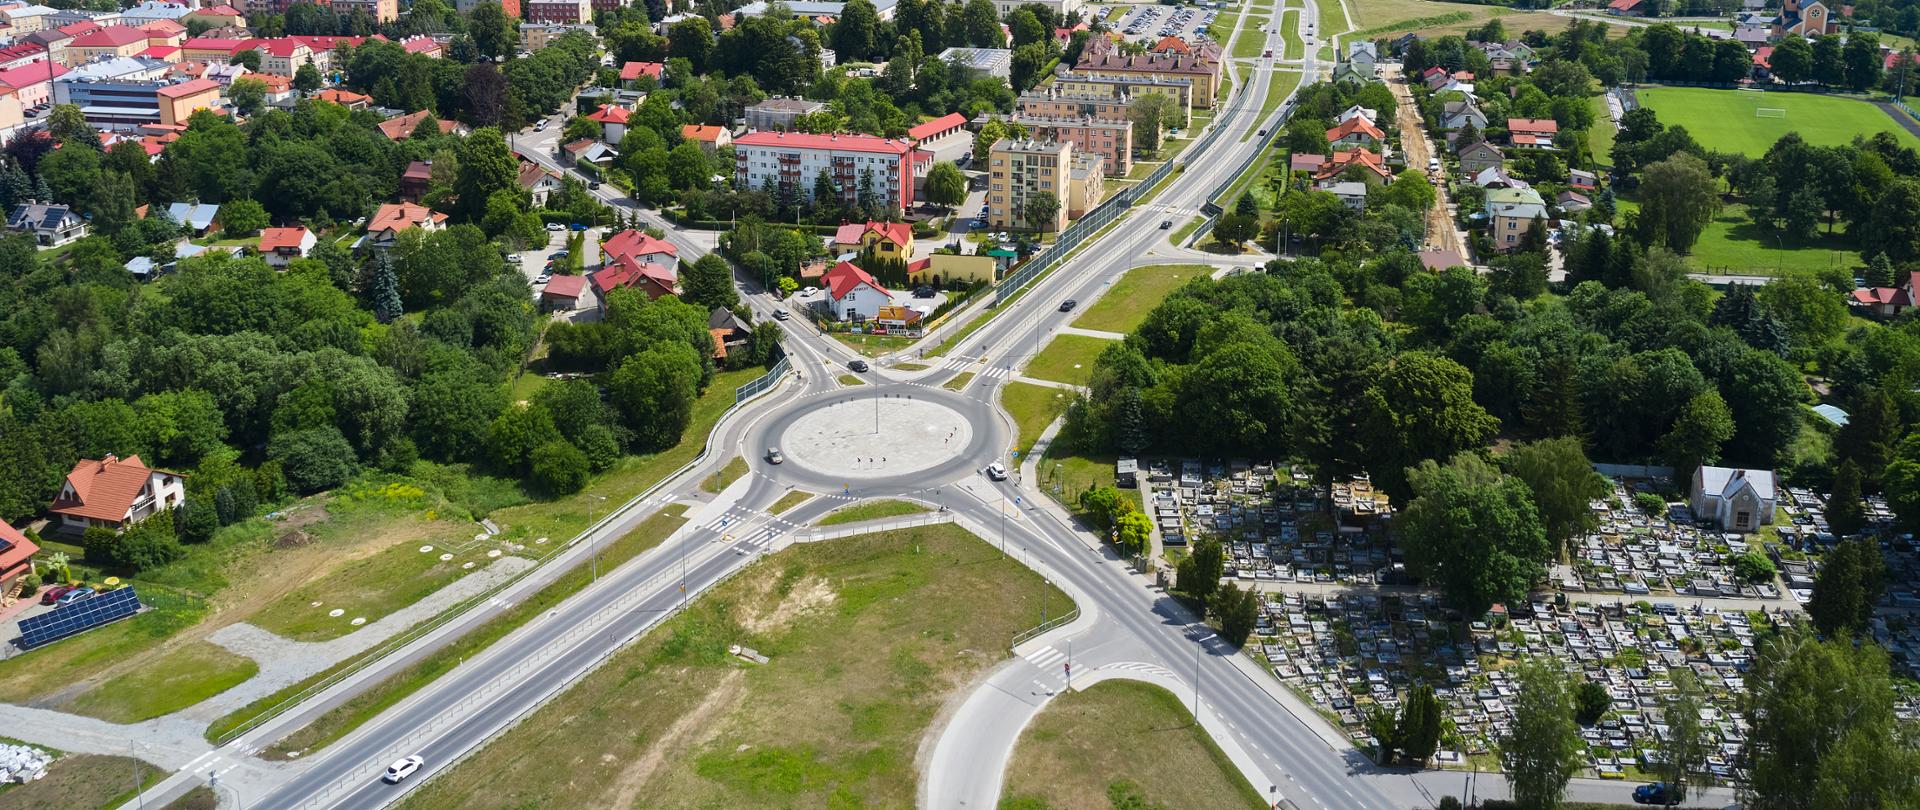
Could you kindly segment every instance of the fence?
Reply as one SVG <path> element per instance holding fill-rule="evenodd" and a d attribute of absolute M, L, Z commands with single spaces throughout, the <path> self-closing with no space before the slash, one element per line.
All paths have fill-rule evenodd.
<path fill-rule="evenodd" d="M 535 558 L 536 565 L 520 576 L 509 579 L 449 608 L 433 619 L 418 625 L 363 654 L 359 659 L 211 739 L 216 747 L 223 746 L 359 673 L 389 655 L 466 616 L 473 608 L 490 603 L 510 588 L 525 582 L 555 556 L 592 538 L 594 533 L 617 519 L 631 508 L 648 500 L 670 482 L 701 463 L 711 455 L 713 435 L 718 432 L 717 422 L 714 432 L 709 434 L 701 454 L 614 510 L 567 542 L 550 545 L 548 552 Z M 729 412 L 775 385 L 790 369 L 789 359 L 783 356 L 767 373 L 737 389 L 735 402 Z"/>
<path fill-rule="evenodd" d="M 1216 120 L 1202 137 L 1182 150 L 1177 156 L 1166 161 L 1143 179 L 1098 205 L 1061 232 L 1054 243 L 1030 258 L 1021 268 L 1004 279 L 995 289 L 995 297 L 986 305 L 992 309 L 1008 301 L 1023 288 L 1062 260 L 1087 239 L 1116 220 L 1139 199 L 1184 165 L 1192 156 L 1205 153 L 1226 128 L 1223 120 Z M 1246 95 L 1243 84 L 1226 100 L 1225 105 L 1229 105 Z M 1270 129 L 1269 142 L 1275 132 Z"/>
<path fill-rule="evenodd" d="M 795 536 L 796 542 L 816 542 L 854 536 L 950 523 L 955 522 L 950 512 L 930 512 L 903 519 L 886 519 L 853 523 L 845 526 L 825 529 L 815 527 L 803 537 Z"/>

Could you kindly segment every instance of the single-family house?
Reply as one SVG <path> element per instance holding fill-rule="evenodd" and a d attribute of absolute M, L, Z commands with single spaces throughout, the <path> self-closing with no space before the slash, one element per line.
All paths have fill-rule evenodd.
<path fill-rule="evenodd" d="M 1520 248 L 1528 231 L 1535 220 L 1545 220 L 1547 216 L 1546 207 L 1538 192 L 1530 188 L 1491 188 L 1486 191 L 1486 210 L 1490 223 L 1490 236 L 1497 250 L 1509 252 Z"/>
<path fill-rule="evenodd" d="M 1552 148 L 1554 139 L 1558 131 L 1557 122 L 1551 119 L 1508 118 L 1507 123 L 1510 144 L 1517 147 Z"/>
<path fill-rule="evenodd" d="M 1691 484 L 1689 505 L 1696 519 L 1711 522 L 1723 531 L 1740 532 L 1753 532 L 1774 522 L 1777 493 L 1773 471 L 1703 466 L 1696 468 Z"/>
<path fill-rule="evenodd" d="M 1347 176 L 1348 170 L 1355 169 L 1353 176 L 1364 182 L 1387 181 L 1391 175 L 1382 157 L 1372 151 L 1362 148 L 1343 151 L 1337 151 L 1314 172 L 1313 179 L 1318 184 L 1339 177 Z"/>
<path fill-rule="evenodd" d="M 1588 192 L 1596 190 L 1598 186 L 1597 176 L 1592 172 L 1579 169 L 1573 169 L 1569 171 L 1568 185 L 1574 189 Z"/>
<path fill-rule="evenodd" d="M 849 262 L 841 261 L 822 277 L 828 292 L 828 305 L 833 316 L 840 321 L 862 321 L 871 320 L 877 315 L 879 308 L 891 304 L 892 294 L 879 284 L 870 274 Z"/>
<path fill-rule="evenodd" d="M 1461 172 L 1468 176 L 1477 176 L 1485 170 L 1502 168 L 1504 164 L 1504 155 L 1501 150 L 1482 139 L 1457 150 L 1457 157 Z"/>
<path fill-rule="evenodd" d="M 689 124 L 682 127 L 682 139 L 699 144 L 703 151 L 711 155 L 732 142 L 732 132 L 722 126 Z"/>
<path fill-rule="evenodd" d="M 67 206 L 30 202 L 16 205 L 9 215 L 8 224 L 9 230 L 32 233 L 39 247 L 53 247 L 67 244 L 85 237 L 89 231 L 87 222 Z"/>
<path fill-rule="evenodd" d="M 104 459 L 81 459 L 72 469 L 48 510 L 59 519 L 58 530 L 70 534 L 80 534 L 90 527 L 99 527 L 118 532 L 152 515 L 182 505 L 185 499 L 184 477 L 181 473 L 147 468 L 137 455 L 121 459 L 109 453 Z"/>
<path fill-rule="evenodd" d="M 663 79 L 665 64 L 660 62 L 630 61 L 623 64 L 620 73 L 620 85 L 626 89 L 644 90 L 657 86 Z"/>
<path fill-rule="evenodd" d="M 837 252 L 871 252 L 882 258 L 905 261 L 911 258 L 913 251 L 913 239 L 911 225 L 903 222 L 881 222 L 869 221 L 863 224 L 853 223 L 841 225 L 833 238 L 832 246 Z"/>
<path fill-rule="evenodd" d="M 376 126 L 389 141 L 399 141 L 409 139 L 417 127 L 432 114 L 429 110 L 422 110 L 387 119 Z M 446 134 L 462 131 L 464 128 L 456 121 L 435 119 L 441 133 Z"/>
<path fill-rule="evenodd" d="M 602 254 L 610 261 L 622 258 L 631 258 L 643 263 L 650 263 L 673 267 L 678 265 L 677 249 L 669 242 L 654 237 L 642 231 L 629 229 L 603 241 L 601 247 Z"/>
<path fill-rule="evenodd" d="M 606 105 L 585 117 L 601 127 L 601 141 L 616 145 L 622 140 L 632 117 L 632 111 L 616 105 Z"/>
<path fill-rule="evenodd" d="M 578 308 L 580 299 L 586 288 L 587 280 L 586 276 L 568 275 L 556 275 L 551 278 L 542 289 L 540 298 L 542 310 L 549 312 L 569 312 Z"/>
<path fill-rule="evenodd" d="M 1573 190 L 1566 190 L 1557 195 L 1555 199 L 1555 205 L 1562 211 L 1569 214 L 1582 212 L 1592 208 L 1592 203 L 1587 197 Z"/>
<path fill-rule="evenodd" d="M 1336 84 L 1362 85 L 1374 80 L 1374 74 L 1351 62 L 1342 62 L 1336 63 L 1331 75 L 1331 81 Z"/>
<path fill-rule="evenodd" d="M 1530 184 L 1508 174 L 1503 166 L 1495 166 L 1486 168 L 1471 177 L 1472 184 L 1484 189 L 1519 189 L 1530 188 Z"/>
<path fill-rule="evenodd" d="M 647 295 L 649 299 L 657 299 L 666 295 L 677 295 L 679 291 L 676 267 L 652 262 L 642 261 L 632 255 L 611 259 L 590 276 L 591 285 L 599 301 L 600 307 L 604 310 L 608 293 L 616 289 L 627 288 L 636 289 Z"/>
<path fill-rule="evenodd" d="M 3 520 L 0 520 L 0 596 L 0 605 L 11 605 L 16 601 L 22 589 L 24 577 L 35 572 L 33 558 L 41 549 L 23 533 Z"/>
<path fill-rule="evenodd" d="M 1376 71 L 1381 58 L 1375 43 L 1362 39 L 1358 41 L 1350 41 L 1346 43 L 1345 62 L 1351 63 L 1366 70 L 1370 76 Z"/>
<path fill-rule="evenodd" d="M 1378 150 L 1382 150 L 1386 135 L 1367 118 L 1355 116 L 1326 131 L 1325 137 L 1331 147 L 1337 149 L 1362 147 Z"/>
<path fill-rule="evenodd" d="M 1916 296 L 1916 288 L 1920 286 L 1920 272 L 1909 272 L 1899 279 L 1894 287 L 1859 288 L 1852 290 L 1846 302 L 1849 306 L 1879 318 L 1891 318 L 1915 306 Z"/>
<path fill-rule="evenodd" d="M 1336 123 L 1344 123 L 1356 117 L 1362 118 L 1371 124 L 1378 125 L 1378 111 L 1355 104 L 1342 111 L 1336 118 Z"/>
<path fill-rule="evenodd" d="M 713 340 L 713 356 L 715 360 L 723 360 L 732 352 L 744 347 L 751 339 L 752 328 L 729 309 L 722 307 L 715 307 L 709 312 L 708 331 Z"/>
<path fill-rule="evenodd" d="M 619 157 L 618 151 L 610 145 L 591 138 L 583 138 L 563 145 L 562 153 L 567 162 L 574 165 L 586 165 L 599 167 Z"/>
<path fill-rule="evenodd" d="M 1470 123 L 1476 130 L 1485 130 L 1487 123 L 1487 118 L 1471 100 L 1445 102 L 1439 122 L 1439 128 L 1444 131 L 1458 130 Z"/>
<path fill-rule="evenodd" d="M 1364 183 L 1351 181 L 1345 181 L 1326 184 L 1322 190 L 1332 194 L 1348 209 L 1355 212 L 1363 212 L 1366 207 L 1368 186 Z"/>
<path fill-rule="evenodd" d="M 306 257 L 317 243 L 316 236 L 304 226 L 296 227 L 271 227 L 263 229 L 259 245 L 259 250 L 268 265 L 284 269 L 293 259 Z"/>
<path fill-rule="evenodd" d="M 1646 16 L 1649 11 L 1647 4 L 1642 0 L 1611 0 L 1606 7 L 1607 13 L 1615 16 L 1638 17 Z"/>
<path fill-rule="evenodd" d="M 173 221 L 195 236 L 204 236 L 218 227 L 219 204 L 192 202 L 175 202 L 168 205 L 167 214 Z"/>
<path fill-rule="evenodd" d="M 552 194 L 563 186 L 562 180 L 556 173 L 530 161 L 520 161 L 517 172 L 517 179 L 520 187 L 530 195 L 534 207 L 544 207 Z"/>
<path fill-rule="evenodd" d="M 368 223 L 365 242 L 375 247 L 388 247 L 392 245 L 399 233 L 410 228 L 419 228 L 425 231 L 435 231 L 443 229 L 448 218 L 447 214 L 436 212 L 423 206 L 403 201 L 399 203 L 382 204 Z"/>
<path fill-rule="evenodd" d="M 431 161 L 411 161 L 399 179 L 398 190 L 400 198 L 417 203 L 427 192 L 432 182 Z"/>
<path fill-rule="evenodd" d="M 367 109 L 373 104 L 370 96 L 338 88 L 330 88 L 316 92 L 312 98 L 341 105 L 353 110 Z"/>

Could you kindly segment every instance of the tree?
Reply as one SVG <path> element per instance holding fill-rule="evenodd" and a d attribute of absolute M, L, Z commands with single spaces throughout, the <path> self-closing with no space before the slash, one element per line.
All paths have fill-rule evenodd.
<path fill-rule="evenodd" d="M 484 217 L 486 204 L 493 192 L 517 188 L 517 162 L 498 129 L 484 127 L 475 131 L 462 142 L 456 151 L 459 167 L 454 186 L 459 202 L 459 210 L 467 222 L 479 222 Z M 490 6 L 498 10 L 497 4 L 488 3 L 475 8 L 477 12 Z"/>
<path fill-rule="evenodd" d="M 1033 43 L 1019 46 L 1013 50 L 1009 81 L 1015 92 L 1025 92 L 1045 76 L 1044 72 L 1047 66 L 1054 57 L 1048 44 Z"/>
<path fill-rule="evenodd" d="M 668 53 L 671 57 L 687 59 L 694 72 L 705 74 L 715 46 L 711 24 L 705 17 L 691 16 L 675 22 L 668 30 Z"/>
<path fill-rule="evenodd" d="M 1414 351 L 1401 354 L 1358 403 L 1367 447 L 1372 458 L 1368 466 L 1389 493 L 1405 494 L 1406 469 L 1423 460 L 1450 457 L 1461 451 L 1481 446 L 1498 428 L 1498 421 L 1473 400 L 1473 378 L 1470 372 L 1451 359 L 1425 352 Z"/>
<path fill-rule="evenodd" d="M 1186 595 L 1204 605 L 1209 604 L 1213 595 L 1219 586 L 1219 580 L 1224 571 L 1224 554 L 1219 540 L 1210 536 L 1202 536 L 1193 544 L 1192 554 L 1181 560 L 1176 570 L 1176 584 Z"/>
<path fill-rule="evenodd" d="M 1751 547 L 1746 551 L 1732 557 L 1730 561 L 1736 577 L 1745 582 L 1757 584 L 1772 583 L 1778 571 L 1772 561 L 1765 553 Z"/>
<path fill-rule="evenodd" d="M 222 412 L 209 394 L 197 389 L 146 394 L 134 402 L 134 407 L 147 434 L 143 445 L 154 453 L 161 464 L 183 467 L 197 463 L 201 457 L 220 447 L 229 432 Z"/>
<path fill-rule="evenodd" d="M 1545 563 L 1554 554 L 1525 482 L 1501 474 L 1476 455 L 1461 452 L 1444 467 L 1428 459 L 1408 473 L 1415 495 L 1402 516 L 1403 546 L 1410 571 L 1439 588 L 1448 604 L 1471 618 L 1482 615 L 1493 603 L 1523 600 L 1533 583 L 1545 575 Z"/>
<path fill-rule="evenodd" d="M 83 145 L 95 152 L 103 151 L 95 130 L 86 120 L 84 114 L 76 104 L 58 104 L 53 107 L 48 115 L 48 132 L 54 143 L 62 146 L 71 145 Z"/>
<path fill-rule="evenodd" d="M 1128 553 L 1139 555 L 1147 553 L 1150 548 L 1153 523 L 1146 514 L 1137 510 L 1130 510 L 1122 514 L 1117 522 L 1117 544 Z"/>
<path fill-rule="evenodd" d="M 1567 540 L 1596 526 L 1597 518 L 1589 506 L 1592 500 L 1603 497 L 1609 489 L 1604 477 L 1595 472 L 1579 441 L 1572 437 L 1560 437 L 1518 446 L 1510 457 L 1512 474 L 1528 485 L 1548 538 L 1558 550 L 1562 548 Z"/>
<path fill-rule="evenodd" d="M 265 83 L 257 78 L 242 77 L 234 80 L 228 89 L 228 98 L 240 112 L 250 117 L 256 114 L 264 107 L 267 88 Z M 246 53 L 256 53 L 251 51 Z"/>
<path fill-rule="evenodd" d="M 1885 586 L 1885 563 L 1876 542 L 1865 537 L 1840 542 L 1823 559 L 1806 609 L 1816 628 L 1826 636 L 1859 635 L 1866 631 L 1875 604 L 1879 601 Z"/>
<path fill-rule="evenodd" d="M 698 143 L 687 139 L 674 147 L 668 154 L 667 172 L 670 186 L 676 190 L 704 189 L 709 186 L 712 172 L 707 154 Z"/>
<path fill-rule="evenodd" d="M 840 19 L 832 28 L 832 46 L 840 58 L 850 61 L 864 61 L 873 53 L 878 40 L 881 24 L 876 9 L 871 0 L 851 0 L 844 6 Z"/>
<path fill-rule="evenodd" d="M 293 86 L 303 97 L 320 88 L 323 84 L 323 80 L 317 68 L 310 62 L 305 62 L 297 69 L 292 82 Z"/>
<path fill-rule="evenodd" d="M 1061 201 L 1051 192 L 1042 191 L 1031 195 L 1026 200 L 1022 213 L 1027 227 L 1031 230 L 1044 232 L 1056 230 L 1057 219 L 1061 209 Z"/>
<path fill-rule="evenodd" d="M 639 450 L 656 451 L 677 444 L 689 421 L 702 373 L 702 358 L 690 345 L 672 341 L 656 343 L 624 360 L 609 379 L 609 399 L 621 413 L 635 437 L 634 444 Z"/>
<path fill-rule="evenodd" d="M 486 438 L 487 454 L 496 468 L 517 475 L 522 474 L 527 470 L 534 451 L 548 443 L 562 439 L 550 412 L 543 407 L 510 404 L 489 426 Z"/>
<path fill-rule="evenodd" d="M 314 492 L 339 486 L 352 477 L 357 468 L 357 459 L 353 447 L 336 427 L 323 426 L 274 437 L 268 446 L 268 456 L 279 462 L 289 484 L 302 493 Z"/>
<path fill-rule="evenodd" d="M 1177 112 L 1176 103 L 1170 95 L 1154 93 L 1136 97 L 1128 108 L 1128 117 L 1132 124 L 1134 145 L 1144 154 L 1156 154 L 1161 147 L 1161 135 Z"/>
<path fill-rule="evenodd" d="M 581 450 L 568 442 L 556 439 L 540 446 L 531 453 L 531 482 L 544 491 L 557 496 L 577 492 L 585 486 L 589 475 L 590 465 L 587 455 Z"/>
<path fill-rule="evenodd" d="M 247 197 L 230 201 L 221 206 L 219 218 L 224 231 L 231 236 L 241 236 L 255 233 L 268 226 L 269 220 L 263 205 Z"/>
<path fill-rule="evenodd" d="M 990 0 L 969 0 L 960 11 L 962 26 L 968 45 L 978 48 L 1003 48 L 1007 45 L 1000 27 L 998 14 Z"/>
<path fill-rule="evenodd" d="M 368 293 L 376 317 L 382 323 L 390 323 L 404 314 L 398 280 L 389 251 L 375 251 L 370 264 Z"/>
<path fill-rule="evenodd" d="M 1721 447 L 1735 432 L 1731 413 L 1718 391 L 1706 390 L 1690 399 L 1682 409 L 1667 433 L 1659 439 L 1658 445 L 1662 455 L 1675 469 L 1675 480 L 1691 480 L 1693 470 L 1701 465 L 1718 461 Z"/>
<path fill-rule="evenodd" d="M 1611 705 L 1611 697 L 1604 685 L 1590 680 L 1582 680 L 1575 691 L 1575 719 L 1579 724 L 1590 726 L 1598 722 Z"/>
<path fill-rule="evenodd" d="M 1421 767 L 1436 753 L 1442 734 L 1444 708 L 1431 685 L 1421 682 L 1411 690 L 1401 713 L 1394 735 L 1404 759 Z"/>
<path fill-rule="evenodd" d="M 1259 222 L 1257 218 L 1244 215 L 1237 212 L 1222 214 L 1216 221 L 1213 231 L 1214 238 L 1222 244 L 1238 248 L 1244 243 L 1259 236 Z"/>
<path fill-rule="evenodd" d="M 1796 84 L 1804 82 L 1812 78 L 1814 70 L 1813 61 L 1813 47 L 1802 37 L 1782 37 L 1776 45 L 1770 60 L 1770 70 L 1774 77 L 1786 84 Z"/>
<path fill-rule="evenodd" d="M 517 41 L 513 19 L 506 14 L 498 2 L 483 2 L 476 5 L 468 12 L 467 31 L 479 53 L 489 59 L 512 55 Z"/>
<path fill-rule="evenodd" d="M 732 268 L 726 260 L 715 253 L 708 253 L 692 264 L 684 280 L 684 298 L 709 310 L 716 308 L 731 308 L 740 301 L 734 283 Z"/>
<path fill-rule="evenodd" d="M 1679 253 L 1687 253 L 1717 211 L 1719 206 L 1718 183 L 1704 162 L 1690 154 L 1681 153 L 1643 168 L 1642 203 L 1639 219 L 1642 243 L 1648 245 L 1661 244 Z"/>
<path fill-rule="evenodd" d="M 1585 746 L 1573 716 L 1573 700 L 1566 676 L 1545 659 L 1530 659 L 1516 670 L 1517 688 L 1512 700 L 1513 723 L 1499 744 L 1500 756 L 1516 805 L 1529 810 L 1551 810 L 1559 806 L 1565 787 L 1576 769 L 1581 767 Z"/>
<path fill-rule="evenodd" d="M 1837 460 L 1854 462 L 1861 472 L 1863 490 L 1878 490 L 1879 475 L 1894 458 L 1894 440 L 1905 433 L 1897 405 L 1891 396 L 1878 389 L 1870 389 L 1855 398 L 1847 424 L 1841 427 L 1834 438 L 1834 455 Z"/>
<path fill-rule="evenodd" d="M 1220 622 L 1220 636 L 1236 647 L 1243 646 L 1257 624 L 1259 612 L 1259 592 L 1252 589 L 1243 590 L 1235 583 L 1229 582 L 1217 592 L 1214 598 L 1215 606 L 1214 611 Z"/>
<path fill-rule="evenodd" d="M 1660 718 L 1667 730 L 1660 742 L 1666 780 L 1674 789 L 1676 795 L 1683 798 L 1692 776 L 1706 768 L 1708 757 L 1716 751 L 1707 735 L 1708 727 L 1702 717 L 1701 687 L 1690 669 L 1680 668 L 1669 671 L 1673 687 L 1663 702 Z"/>
<path fill-rule="evenodd" d="M 1744 682 L 1748 684 L 1743 714 L 1750 724 L 1744 753 L 1749 775 L 1739 794 L 1744 806 L 1763 809 L 1810 810 L 1817 808 L 1910 808 L 1917 799 L 1912 751 L 1898 741 L 1887 655 L 1879 647 L 1846 639 L 1815 640 L 1802 633 L 1784 633 L 1763 640 Z"/>
<path fill-rule="evenodd" d="M 233 55 L 229 60 L 229 64 L 245 67 L 250 72 L 260 72 L 263 55 L 258 49 L 250 49 Z"/>
<path fill-rule="evenodd" d="M 1842 537 L 1859 534 L 1865 527 L 1865 512 L 1861 501 L 1862 479 L 1860 467 L 1851 460 L 1841 462 L 1835 473 L 1831 494 L 1828 500 L 1825 514 L 1832 530 L 1837 536 Z"/>
<path fill-rule="evenodd" d="M 1858 31 L 1849 33 L 1843 49 L 1842 60 L 1844 67 L 1846 86 L 1856 92 L 1866 92 L 1880 83 L 1884 63 L 1880 53 L 1880 45 L 1877 35 Z"/>
<path fill-rule="evenodd" d="M 967 181 L 959 169 L 951 161 L 941 161 L 935 163 L 929 170 L 926 181 L 926 197 L 928 201 L 951 210 L 964 203 L 967 192 Z"/>

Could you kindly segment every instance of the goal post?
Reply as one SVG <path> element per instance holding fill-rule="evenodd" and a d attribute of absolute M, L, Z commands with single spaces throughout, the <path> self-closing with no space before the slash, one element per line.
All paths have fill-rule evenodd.
<path fill-rule="evenodd" d="M 1764 118 L 1785 119 L 1787 116 L 1787 111 L 1783 108 L 1766 108 L 1762 107 L 1755 110 L 1755 116 L 1758 118 Z"/>

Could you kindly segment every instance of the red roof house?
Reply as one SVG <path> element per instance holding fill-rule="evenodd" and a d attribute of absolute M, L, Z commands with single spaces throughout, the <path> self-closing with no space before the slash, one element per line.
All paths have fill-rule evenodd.
<path fill-rule="evenodd" d="M 627 83 L 637 81 L 643 77 L 651 79 L 656 83 L 662 81 L 665 63 L 657 62 L 631 61 L 623 64 L 620 73 L 620 82 Z"/>
<path fill-rule="evenodd" d="M 315 235 L 305 227 L 286 227 L 274 228 L 270 227 L 263 230 L 258 249 L 268 264 L 277 267 L 285 267 L 292 259 L 304 257 L 317 243 Z"/>
<path fill-rule="evenodd" d="M 835 317 L 840 320 L 871 320 L 875 318 L 880 308 L 891 304 L 892 293 L 881 286 L 873 276 L 849 262 L 842 261 L 826 272 L 822 279 L 827 288 L 830 306 Z"/>
<path fill-rule="evenodd" d="M 61 518 L 60 531 L 79 534 L 89 527 L 97 526 L 118 531 L 155 513 L 178 506 L 184 502 L 184 476 L 170 471 L 148 469 L 137 455 L 124 460 L 110 454 L 101 460 L 83 459 L 76 463 L 48 510 Z"/>
<path fill-rule="evenodd" d="M 677 250 L 671 243 L 654 237 L 642 231 L 629 229 L 602 242 L 601 251 L 611 263 L 614 259 L 632 258 L 644 263 L 652 263 L 673 266 L 678 263 Z"/>
<path fill-rule="evenodd" d="M 1335 127 L 1326 131 L 1324 135 L 1331 146 L 1342 147 L 1370 146 L 1377 148 L 1385 139 L 1385 135 L 1379 128 L 1362 116 L 1353 116 Z"/>
<path fill-rule="evenodd" d="M 0 593 L 4 593 L 11 601 L 15 585 L 23 574 L 33 573 L 32 557 L 40 551 L 39 547 L 17 529 L 0 519 Z"/>
<path fill-rule="evenodd" d="M 677 273 L 673 268 L 652 262 L 644 262 L 632 256 L 625 256 L 610 261 L 600 270 L 591 275 L 590 281 L 603 310 L 608 292 L 621 288 L 633 288 L 642 291 L 651 299 L 678 294 Z"/>
<path fill-rule="evenodd" d="M 570 311 L 577 307 L 579 299 L 583 294 L 587 283 L 587 278 L 583 276 L 563 275 L 555 275 L 541 291 L 541 301 L 543 308 L 548 311 Z"/>
<path fill-rule="evenodd" d="M 1519 146 L 1551 147 L 1558 130 L 1557 123 L 1551 119 L 1536 119 L 1510 118 L 1507 122 L 1511 145 Z"/>

